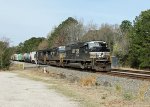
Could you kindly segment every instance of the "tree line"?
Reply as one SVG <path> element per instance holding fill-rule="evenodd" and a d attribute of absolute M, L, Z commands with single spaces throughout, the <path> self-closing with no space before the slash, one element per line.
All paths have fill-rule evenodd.
<path fill-rule="evenodd" d="M 103 24 L 99 27 L 98 28 L 96 24 L 90 23 L 88 25 L 84 25 L 83 22 L 71 17 L 68 18 L 59 25 L 54 27 L 53 30 L 48 33 L 46 38 L 42 37 L 39 38 L 33 37 L 31 39 L 27 40 L 15 47 L 15 52 L 22 53 L 33 51 L 50 48 L 68 44 L 72 43 L 88 41 L 95 40 L 101 40 L 106 41 L 111 51 L 111 55 L 113 56 L 117 56 L 118 57 L 120 66 L 126 66 L 134 68 L 146 69 L 150 69 L 150 10 L 145 10 L 147 11 L 142 11 L 139 16 L 136 16 L 134 21 L 130 22 L 129 20 L 123 20 L 121 24 L 119 25 Z"/>

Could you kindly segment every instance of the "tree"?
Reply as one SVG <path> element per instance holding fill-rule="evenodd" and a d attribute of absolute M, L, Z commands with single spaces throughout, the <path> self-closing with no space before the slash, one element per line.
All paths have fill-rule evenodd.
<path fill-rule="evenodd" d="M 118 29 L 118 33 L 115 37 L 114 39 L 115 41 L 114 40 L 113 50 L 113 54 L 118 57 L 119 61 L 122 66 L 127 65 L 128 65 L 128 61 L 129 45 L 130 45 L 129 40 L 132 28 L 132 23 L 130 22 L 131 21 L 126 20 L 122 21 L 122 22 Z"/>
<path fill-rule="evenodd" d="M 114 33 L 113 29 L 114 29 L 112 25 L 106 24 L 102 24 L 100 28 L 98 29 L 95 28 L 97 27 L 91 26 L 92 28 L 88 30 L 88 32 L 83 36 L 82 40 L 85 41 L 97 40 L 106 41 L 112 52 L 113 48 L 113 43 Z"/>
<path fill-rule="evenodd" d="M 126 20 L 122 21 L 122 22 L 120 26 L 120 27 L 122 33 L 127 33 L 131 30 L 132 26 L 132 22 L 129 21 L 129 20 Z"/>
<path fill-rule="evenodd" d="M 140 15 L 139 16 L 135 18 L 134 22 L 133 33 L 132 31 L 131 42 L 130 49 L 129 54 L 130 52 L 129 57 L 129 59 L 132 67 L 146 68 L 150 69 L 150 10 L 145 10 L 147 11 L 142 11 Z"/>
<path fill-rule="evenodd" d="M 97 28 L 98 30 L 96 23 L 95 25 L 92 21 L 90 22 L 85 26 L 84 27 L 84 34 L 81 38 L 81 41 L 85 42 L 86 41 L 97 40 L 98 35 L 98 31 Z"/>
<path fill-rule="evenodd" d="M 83 42 L 94 40 L 92 41 L 97 40 L 98 40 L 99 30 L 90 30 L 82 37 L 82 41 L 85 41 Z"/>
<path fill-rule="evenodd" d="M 115 36 L 114 33 L 114 26 L 112 25 L 106 24 L 102 24 L 99 30 L 99 34 L 98 38 L 99 40 L 103 40 L 107 42 L 108 45 L 111 50 L 111 53 L 113 51 L 114 37 Z"/>
<path fill-rule="evenodd" d="M 45 39 L 44 37 L 40 37 L 36 38 L 37 37 L 33 37 L 25 41 L 23 42 L 25 43 L 20 43 L 18 47 L 17 45 L 17 52 L 20 53 L 24 53 L 38 50 L 38 47 L 41 42 Z"/>
<path fill-rule="evenodd" d="M 44 40 L 39 44 L 38 49 L 39 50 L 47 49 L 48 47 L 48 40 L 46 39 Z"/>
<path fill-rule="evenodd" d="M 9 39 L 5 38 L 2 38 L 0 41 L 0 69 L 7 68 L 9 68 L 10 62 L 10 58 L 13 52 L 12 51 L 10 47 L 9 46 Z"/>
<path fill-rule="evenodd" d="M 74 29 L 75 27 L 78 23 L 78 21 L 71 17 L 68 18 L 68 19 L 62 22 L 59 26 L 54 28 L 54 30 L 50 33 L 49 34 L 48 39 L 49 47 L 54 47 L 67 44 L 68 42 L 69 40 L 70 42 L 70 37 L 72 36 L 69 31 L 71 31 L 73 27 Z"/>

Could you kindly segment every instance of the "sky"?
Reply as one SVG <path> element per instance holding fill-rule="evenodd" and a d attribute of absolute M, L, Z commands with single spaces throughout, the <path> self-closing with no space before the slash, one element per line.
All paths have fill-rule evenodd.
<path fill-rule="evenodd" d="M 132 23 L 136 16 L 139 16 L 140 12 L 145 10 L 150 9 L 150 0 L 0 0 L 0 38 L 1 38 L 5 37 L 10 39 L 12 47 L 13 46 L 15 46 L 19 44 L 19 43 L 31 38 L 32 37 L 46 37 L 49 32 L 55 27 L 53 26 L 58 26 L 61 22 L 65 20 L 69 17 L 73 17 L 84 22 L 84 24 L 92 23 L 97 25 L 99 26 L 104 23 L 113 24 L 120 24 L 124 20 L 130 20 Z"/>

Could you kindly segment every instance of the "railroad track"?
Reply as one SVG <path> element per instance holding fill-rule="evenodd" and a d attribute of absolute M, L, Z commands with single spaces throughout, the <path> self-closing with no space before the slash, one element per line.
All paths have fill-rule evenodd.
<path fill-rule="evenodd" d="M 141 70 L 131 69 L 112 69 L 112 71 L 116 71 L 125 72 L 135 73 L 142 74 L 146 74 L 150 75 L 150 71 Z"/>
<path fill-rule="evenodd" d="M 114 76 L 119 76 L 124 77 L 137 79 L 148 80 L 150 80 L 150 71 L 138 70 L 134 70 L 120 69 L 112 69 L 112 71 L 107 73 Z"/>
<path fill-rule="evenodd" d="M 129 78 L 135 79 L 150 80 L 150 71 L 133 70 L 121 69 L 112 69 L 112 71 L 110 72 L 97 72 L 95 73 L 101 74 L 115 76 Z M 37 65 L 36 64 L 26 63 L 24 63 L 28 66 L 24 68 L 33 68 L 37 67 Z M 38 66 L 43 67 L 48 67 L 48 65 L 38 65 Z M 94 71 L 89 70 L 86 72 L 93 72 L 94 74 Z M 79 69 L 75 69 L 77 70 L 83 72 Z M 63 68 L 61 69 L 65 69 L 67 68 Z M 71 67 L 70 71 L 72 69 Z M 21 63 L 23 63 L 22 61 Z"/>

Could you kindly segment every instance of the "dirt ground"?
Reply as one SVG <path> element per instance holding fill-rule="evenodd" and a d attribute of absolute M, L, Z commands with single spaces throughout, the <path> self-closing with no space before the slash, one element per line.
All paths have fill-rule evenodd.
<path fill-rule="evenodd" d="M 56 92 L 54 89 L 49 89 L 47 85 L 47 84 L 44 83 L 39 81 L 36 81 L 24 78 L 18 77 L 16 73 L 4 72 L 0 72 L 0 107 L 78 107 L 78 103 L 74 101 L 72 101 L 68 98 L 61 94 Z M 54 84 L 48 84 L 51 85 L 56 85 Z"/>

